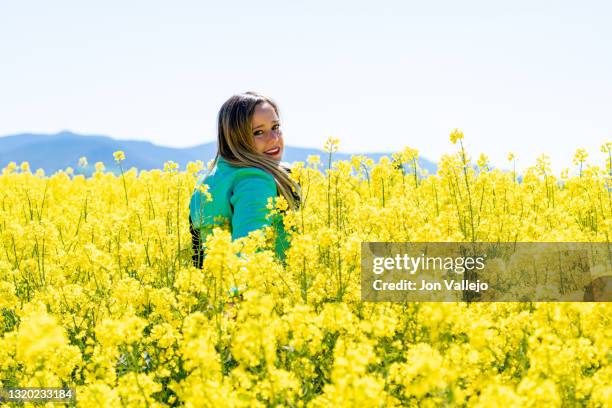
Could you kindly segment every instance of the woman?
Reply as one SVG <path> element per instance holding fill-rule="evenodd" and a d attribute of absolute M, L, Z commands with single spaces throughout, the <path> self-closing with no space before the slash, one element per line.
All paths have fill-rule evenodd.
<path fill-rule="evenodd" d="M 279 112 L 277 105 L 269 98 L 254 92 L 247 92 L 230 97 L 222 106 L 218 115 L 218 150 L 209 173 L 199 179 L 190 201 L 190 226 L 194 252 L 193 259 L 195 266 L 201 268 L 204 255 L 202 244 L 215 225 L 227 225 L 231 229 L 232 239 L 243 237 L 252 231 L 271 225 L 276 230 L 275 253 L 283 262 L 285 258 L 285 251 L 289 245 L 281 218 L 277 217 L 271 220 L 266 219 L 268 198 L 282 195 L 291 209 L 296 210 L 300 204 L 299 185 L 289 178 L 289 168 L 281 163 L 284 147 L 283 135 L 280 129 Z M 208 191 L 202 188 L 204 183 L 208 186 Z"/>

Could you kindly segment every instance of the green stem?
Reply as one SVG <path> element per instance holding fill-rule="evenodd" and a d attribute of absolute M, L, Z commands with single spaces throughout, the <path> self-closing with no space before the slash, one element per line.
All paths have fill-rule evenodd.
<path fill-rule="evenodd" d="M 467 171 L 467 164 L 466 160 L 464 147 L 460 139 L 462 160 L 463 162 L 463 168 L 468 196 L 468 200 L 470 211 L 470 222 L 471 226 L 472 242 L 475 242 L 474 217 L 473 212 L 473 207 L 471 198 L 471 194 Z"/>
<path fill-rule="evenodd" d="M 118 164 L 120 168 L 123 184 L 124 190 L 124 198 L 125 196 L 126 207 L 129 206 L 128 200 L 127 189 L 123 170 L 120 162 L 118 162 Z"/>

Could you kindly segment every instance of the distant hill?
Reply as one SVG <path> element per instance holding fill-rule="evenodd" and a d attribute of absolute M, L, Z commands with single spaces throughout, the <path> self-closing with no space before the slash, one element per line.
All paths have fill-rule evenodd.
<path fill-rule="evenodd" d="M 114 170 L 115 166 L 113 152 L 120 150 L 125 151 L 126 159 L 122 164 L 126 170 L 132 167 L 144 170 L 162 168 L 165 161 L 171 160 L 177 162 L 183 170 L 189 161 L 201 160 L 205 163 L 214 157 L 216 150 L 216 142 L 206 143 L 187 148 L 176 148 L 159 146 L 145 141 L 121 140 L 99 135 L 79 135 L 66 130 L 55 134 L 33 134 L 25 133 L 0 137 L 0 168 L 4 168 L 11 160 L 19 164 L 25 161 L 29 162 L 32 171 L 42 167 L 47 175 L 70 166 L 77 170 L 79 157 L 86 156 L 89 164 L 84 173 L 91 174 L 94 164 L 99 161 L 104 162 L 108 170 Z M 328 153 L 318 149 L 285 146 L 283 160 L 288 162 L 303 161 L 310 155 L 320 155 L 322 163 L 326 163 Z M 436 164 L 420 157 L 419 165 L 430 173 L 436 173 Z M 392 152 L 386 153 L 354 153 L 367 156 L 376 161 L 383 156 L 391 156 Z M 331 160 L 350 160 L 351 153 L 335 152 Z"/>

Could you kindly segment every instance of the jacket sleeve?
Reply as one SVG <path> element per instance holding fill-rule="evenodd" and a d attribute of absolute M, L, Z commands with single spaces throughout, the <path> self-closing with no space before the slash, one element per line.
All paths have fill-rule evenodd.
<path fill-rule="evenodd" d="M 242 169 L 236 177 L 232 195 L 230 200 L 233 210 L 231 222 L 232 224 L 232 239 L 247 236 L 249 232 L 271 225 L 271 221 L 265 218 L 269 211 L 267 208 L 268 198 L 277 196 L 276 184 L 273 177 L 264 171 L 259 169 Z"/>

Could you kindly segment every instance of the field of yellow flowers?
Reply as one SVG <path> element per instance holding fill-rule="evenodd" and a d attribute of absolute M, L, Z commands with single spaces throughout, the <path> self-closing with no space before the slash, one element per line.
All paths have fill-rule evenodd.
<path fill-rule="evenodd" d="M 90 179 L 66 170 L 49 176 L 14 163 L 3 169 L 0 181 L 0 387 L 74 386 L 77 406 L 287 406 L 339 406 L 612 407 L 612 306 L 608 303 L 378 303 L 360 302 L 360 244 L 364 241 L 559 241 L 610 242 L 612 230 L 611 142 L 602 146 L 606 168 L 589 165 L 585 151 L 578 149 L 571 172 L 555 177 L 545 156 L 521 175 L 491 168 L 484 154 L 474 164 L 464 149 L 460 130 L 450 134 L 457 152 L 441 156 L 436 175 L 425 175 L 417 166 L 418 151 L 408 148 L 377 163 L 364 157 L 332 162 L 337 140 L 330 139 L 326 146 L 329 156 L 296 163 L 292 175 L 302 184 L 303 210 L 286 214 L 285 225 L 296 232 L 284 266 L 266 249 L 271 236 L 257 233 L 232 243 L 228 230 L 217 229 L 208 243 L 208 253 L 202 269 L 192 267 L 187 205 L 197 177 L 205 168 L 202 162 L 190 163 L 184 171 L 168 161 L 163 170 L 109 172 L 101 162 Z M 121 166 L 124 155 L 117 151 L 113 168 Z M 278 200 L 271 211 L 282 210 L 284 200 Z"/>

